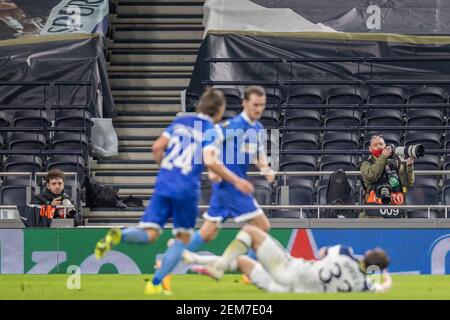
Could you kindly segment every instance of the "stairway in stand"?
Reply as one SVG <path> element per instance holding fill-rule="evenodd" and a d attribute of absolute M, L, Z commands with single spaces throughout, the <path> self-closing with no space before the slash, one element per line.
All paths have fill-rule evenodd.
<path fill-rule="evenodd" d="M 114 185 L 120 188 L 120 197 L 125 198 L 130 194 L 141 198 L 146 205 L 153 191 L 157 167 L 151 152 L 152 143 L 181 110 L 180 91 L 185 90 L 191 77 L 198 50 L 202 40 L 204 29 L 202 25 L 204 0 L 177 1 L 163 0 L 143 0 L 137 1 L 113 0 L 111 11 L 110 37 L 107 44 L 107 55 L 109 79 L 118 115 L 113 121 L 119 140 L 119 156 L 113 159 L 92 161 L 91 169 L 99 183 Z M 143 208 L 123 209 L 102 208 L 90 211 L 97 217 L 87 219 L 88 223 L 103 222 L 101 217 L 114 215 L 138 217 L 142 214 Z M 129 221 L 129 219 L 107 219 L 114 224 Z"/>

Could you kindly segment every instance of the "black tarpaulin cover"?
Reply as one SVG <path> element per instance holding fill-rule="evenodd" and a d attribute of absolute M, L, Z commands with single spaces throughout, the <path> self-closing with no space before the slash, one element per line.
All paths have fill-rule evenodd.
<path fill-rule="evenodd" d="M 450 73 L 450 63 L 446 61 L 396 61 L 371 63 L 367 62 L 327 62 L 285 63 L 213 63 L 208 67 L 205 62 L 205 58 L 304 58 L 373 57 L 410 58 L 450 56 L 450 37 L 436 36 L 411 36 L 392 34 L 324 33 L 326 32 L 304 33 L 277 33 L 255 32 L 209 32 L 201 45 L 187 94 L 200 95 L 203 89 L 202 80 L 229 81 L 260 80 L 296 80 L 363 80 L 416 79 L 447 80 Z"/>
<path fill-rule="evenodd" d="M 0 82 L 29 81 L 44 81 L 53 82 L 57 81 L 92 82 L 91 86 L 74 85 L 58 86 L 53 85 L 45 87 L 45 96 L 43 86 L 16 85 L 12 86 L 0 85 L 0 105 L 77 105 L 84 105 L 88 96 L 88 104 L 93 117 L 99 117 L 110 118 L 116 115 L 114 104 L 109 84 L 104 54 L 103 39 L 101 35 L 76 34 L 78 35 L 46 36 L 24 39 L 0 41 Z"/>

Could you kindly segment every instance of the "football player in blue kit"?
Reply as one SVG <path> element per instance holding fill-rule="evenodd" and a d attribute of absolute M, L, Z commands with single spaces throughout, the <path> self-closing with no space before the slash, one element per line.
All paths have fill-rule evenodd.
<path fill-rule="evenodd" d="M 170 288 L 164 285 L 163 280 L 176 265 L 181 258 L 183 251 L 190 240 L 198 212 L 198 201 L 200 189 L 200 176 L 205 166 L 212 172 L 238 190 L 243 194 L 250 194 L 254 191 L 252 184 L 243 178 L 225 167 L 218 158 L 219 151 L 217 146 L 221 141 L 221 135 L 214 124 L 221 120 L 225 107 L 225 100 L 222 92 L 214 89 L 207 89 L 198 102 L 196 115 L 191 115 L 180 117 L 174 120 L 154 143 L 152 149 L 155 160 L 161 166 L 157 178 L 154 193 L 137 228 L 113 228 L 96 245 L 95 254 L 98 259 L 102 259 L 112 247 L 121 243 L 132 243 L 145 244 L 155 242 L 158 238 L 169 217 L 173 219 L 173 232 L 175 240 L 165 253 L 161 265 L 155 273 L 153 279 L 147 283 L 144 294 L 170 293 Z"/>
<path fill-rule="evenodd" d="M 221 152 L 223 162 L 227 168 L 241 178 L 246 179 L 248 167 L 254 162 L 269 183 L 274 182 L 274 172 L 269 166 L 265 148 L 265 132 L 263 126 L 259 121 L 264 111 L 266 104 L 266 94 L 264 88 L 257 86 L 250 86 L 244 91 L 243 110 L 241 114 L 221 124 L 223 136 L 223 142 Z M 210 173 L 210 180 L 215 181 L 209 208 L 203 216 L 205 220 L 201 228 L 192 237 L 186 250 L 194 252 L 198 251 L 202 244 L 215 238 L 220 228 L 220 223 L 231 217 L 238 223 L 248 223 L 266 232 L 270 229 L 269 221 L 253 196 L 242 192 L 227 181 L 224 181 L 214 173 Z M 254 252 L 250 251 L 249 256 L 255 258 Z"/>

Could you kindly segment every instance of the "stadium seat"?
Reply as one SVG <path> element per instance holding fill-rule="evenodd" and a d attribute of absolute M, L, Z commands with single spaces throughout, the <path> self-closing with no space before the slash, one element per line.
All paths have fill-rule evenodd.
<path fill-rule="evenodd" d="M 259 205 L 268 205 L 272 204 L 272 189 L 269 183 L 264 179 L 250 179 L 253 185 L 255 190 L 254 192 L 254 196 Z"/>
<path fill-rule="evenodd" d="M 278 88 L 273 88 L 267 87 L 265 88 L 266 92 L 266 104 L 269 105 L 279 105 L 283 103 L 284 99 L 283 100 L 283 95 L 280 89 Z"/>
<path fill-rule="evenodd" d="M 322 157 L 322 159 L 320 167 L 320 171 L 336 171 L 340 169 L 347 171 L 356 171 L 357 169 L 358 157 L 354 155 L 327 155 Z"/>
<path fill-rule="evenodd" d="M 48 117 L 47 112 L 43 110 L 27 110 L 25 111 L 18 111 L 14 113 L 13 118 L 13 127 L 18 128 L 29 128 L 33 127 L 45 129 L 52 125 Z"/>
<path fill-rule="evenodd" d="M 398 87 L 380 87 L 376 88 L 372 88 L 369 93 L 368 100 L 368 104 L 401 104 L 405 102 L 405 93 L 403 89 Z M 383 109 L 386 110 L 388 109 Z"/>
<path fill-rule="evenodd" d="M 279 117 L 278 112 L 277 112 L 273 110 L 265 110 L 262 115 L 261 119 L 259 120 L 263 125 L 265 127 L 271 127 L 278 126 Z"/>
<path fill-rule="evenodd" d="M 85 128 L 84 133 L 90 140 L 92 127 L 93 123 L 91 119 L 91 115 L 88 111 L 80 110 L 63 110 L 56 113 L 55 126 L 57 128 L 73 128 L 77 127 L 81 128 Z"/>
<path fill-rule="evenodd" d="M 28 155 L 10 155 L 3 163 L 3 171 L 8 172 L 28 172 L 33 173 L 42 171 L 43 167 L 42 159 L 38 156 Z"/>
<path fill-rule="evenodd" d="M 16 132 L 8 138 L 8 150 L 41 150 L 46 148 L 46 138 L 43 134 L 39 133 L 23 132 Z"/>
<path fill-rule="evenodd" d="M 440 168 L 440 157 L 439 155 L 431 154 L 425 154 L 422 158 L 418 159 L 415 160 L 414 165 L 415 170 L 439 170 Z"/>
<path fill-rule="evenodd" d="M 0 111 L 0 128 L 5 128 L 9 127 L 9 122 L 8 117 L 6 113 L 2 111 Z M 2 138 L 6 138 L 7 134 L 7 131 L 1 131 L 0 134 L 1 137 L 2 135 Z"/>
<path fill-rule="evenodd" d="M 440 156 L 435 154 L 426 154 L 420 159 L 416 159 L 414 162 L 414 170 L 433 170 L 435 171 L 440 170 Z M 424 178 L 434 179 L 435 180 L 440 178 L 440 176 L 438 175 L 428 175 L 424 176 L 424 175 L 417 176 L 417 174 L 415 178 L 416 182 Z"/>
<path fill-rule="evenodd" d="M 443 148 L 446 149 L 450 149 L 450 131 L 447 131 L 447 132 L 444 139 L 444 144 Z M 450 118 L 448 122 L 447 120 L 447 127 L 449 127 L 450 125 Z"/>
<path fill-rule="evenodd" d="M 447 96 L 447 92 L 443 89 L 439 87 L 418 87 L 410 90 L 409 92 L 408 103 L 412 105 L 419 104 L 446 103 L 448 99 Z M 438 110 L 444 112 L 444 108 L 440 107 L 432 107 L 430 106 L 425 109 L 428 110 Z M 412 107 L 408 110 L 424 110 L 424 108 L 416 108 Z"/>
<path fill-rule="evenodd" d="M 356 133 L 340 132 L 326 132 L 323 137 L 322 148 L 324 150 L 352 150 L 359 149 L 359 137 Z"/>
<path fill-rule="evenodd" d="M 316 157 L 309 155 L 286 155 L 281 158 L 280 163 L 280 171 L 316 171 Z"/>
<path fill-rule="evenodd" d="M 285 204 L 294 205 L 310 205 L 314 203 L 314 197 L 313 199 L 314 191 L 314 183 L 309 180 L 297 177 L 290 177 L 289 182 L 289 201 Z M 280 191 L 281 193 L 281 186 L 277 190 L 277 202 L 279 205 L 282 201 Z"/>
<path fill-rule="evenodd" d="M 438 186 L 435 179 L 425 178 L 421 178 L 423 179 L 416 180 L 413 186 L 409 188 L 406 194 L 406 203 L 410 205 L 434 205 L 439 203 L 438 190 Z M 412 209 L 408 209 L 407 214 L 408 218 L 428 218 L 428 210 L 418 209 L 416 210 Z M 430 210 L 430 217 L 436 217 L 437 213 L 436 210 Z"/>
<path fill-rule="evenodd" d="M 77 173 L 77 179 L 82 185 L 85 177 L 85 162 L 82 156 L 64 155 L 56 155 L 49 157 L 47 164 L 47 171 L 54 169 L 59 169 L 64 172 L 73 172 Z M 67 176 L 66 179 L 69 180 L 73 180 L 76 178 L 73 176 Z"/>
<path fill-rule="evenodd" d="M 307 87 L 302 87 L 300 88 L 295 88 L 290 90 L 289 94 L 288 103 L 291 104 L 321 104 L 325 101 L 324 96 L 322 89 L 318 87 L 309 88 Z"/>
<path fill-rule="evenodd" d="M 319 111 L 313 110 L 286 110 L 285 119 L 285 126 L 289 126 L 296 127 L 294 126 L 303 127 L 319 127 L 321 124 L 321 115 Z"/>
<path fill-rule="evenodd" d="M 418 87 L 410 90 L 408 94 L 408 103 L 413 104 L 445 103 L 447 100 L 447 92 L 443 89 L 439 87 Z"/>
<path fill-rule="evenodd" d="M 0 203 L 3 205 L 26 205 L 31 199 L 31 198 L 34 193 L 34 186 L 30 186 L 30 180 L 26 179 L 7 179 L 2 182 L 0 186 Z M 27 200 L 27 188 L 31 192 L 28 196 Z"/>
<path fill-rule="evenodd" d="M 442 126 L 444 117 L 443 113 L 439 110 L 429 109 L 417 109 L 415 110 L 409 110 L 407 113 L 407 126 Z M 410 130 L 409 132 L 414 132 L 414 130 Z M 435 130 L 430 130 L 433 131 Z M 415 131 L 418 132 L 420 131 Z"/>
<path fill-rule="evenodd" d="M 242 100 L 241 96 L 241 92 L 238 89 L 234 88 L 220 88 L 221 92 L 222 90 L 225 96 L 227 105 L 240 105 Z"/>
<path fill-rule="evenodd" d="M 419 132 L 407 133 L 405 137 L 405 145 L 419 144 L 423 144 L 426 150 L 427 149 L 440 149 L 441 147 L 441 136 L 439 133 L 431 132 L 427 132 L 421 131 L 423 132 Z"/>
<path fill-rule="evenodd" d="M 402 126 L 403 122 L 402 110 L 390 109 L 377 109 L 375 110 L 368 110 L 366 117 L 366 126 Z"/>
<path fill-rule="evenodd" d="M 450 170 L 450 155 L 446 155 L 444 159 L 443 166 L 443 170 Z M 446 179 L 450 179 L 450 175 L 445 175 Z"/>
<path fill-rule="evenodd" d="M 442 204 L 446 205 L 450 205 L 450 180 L 446 180 L 443 185 L 442 190 Z M 449 208 L 447 213 L 447 217 L 450 218 L 450 208 Z"/>
<path fill-rule="evenodd" d="M 314 133 L 306 132 L 297 132 L 295 133 L 285 133 L 282 138 L 282 150 L 318 150 L 318 144 L 319 138 L 318 134 Z"/>
<path fill-rule="evenodd" d="M 282 193 L 283 188 L 281 187 L 277 188 L 276 204 L 285 205 L 313 205 L 315 201 L 314 189 L 314 185 L 312 181 L 303 179 L 296 178 L 298 179 L 289 179 L 288 194 L 284 195 Z M 316 210 L 303 210 L 303 215 L 307 217 L 311 217 L 316 214 Z"/>
<path fill-rule="evenodd" d="M 360 89 L 355 87 L 344 87 L 342 88 L 335 88 L 331 89 L 328 93 L 327 100 L 327 104 L 359 104 L 363 102 L 363 98 Z"/>
<path fill-rule="evenodd" d="M 335 109 L 328 111 L 325 117 L 325 126 L 360 126 L 361 117 L 360 112 L 356 110 L 342 109 Z"/>
<path fill-rule="evenodd" d="M 87 136 L 83 134 L 79 133 L 67 132 L 56 132 L 52 140 L 51 145 L 52 150 L 57 151 L 81 151 L 84 157 L 86 162 L 90 153 L 89 140 Z"/>

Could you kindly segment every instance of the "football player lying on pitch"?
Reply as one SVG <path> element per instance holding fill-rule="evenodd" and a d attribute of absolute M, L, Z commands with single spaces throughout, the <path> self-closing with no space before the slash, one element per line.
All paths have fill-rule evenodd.
<path fill-rule="evenodd" d="M 293 257 L 272 237 L 260 229 L 250 225 L 245 225 L 226 249 L 222 256 L 200 256 L 186 250 L 183 255 L 185 261 L 200 264 L 192 267 L 192 270 L 219 280 L 225 272 L 236 268 L 249 277 L 253 284 L 264 290 L 271 292 L 290 292 L 301 293 L 324 292 L 361 292 L 365 291 L 382 292 L 388 291 L 392 285 L 392 280 L 386 269 L 389 263 L 389 258 L 383 249 L 377 248 L 367 251 L 362 259 L 355 258 L 353 251 L 350 247 L 339 245 L 321 249 L 319 253 L 319 260 L 311 261 Z M 367 275 L 377 271 L 382 273 L 383 282 L 379 283 L 374 282 L 374 278 Z M 255 250 L 258 262 L 245 255 L 251 247 Z"/>

